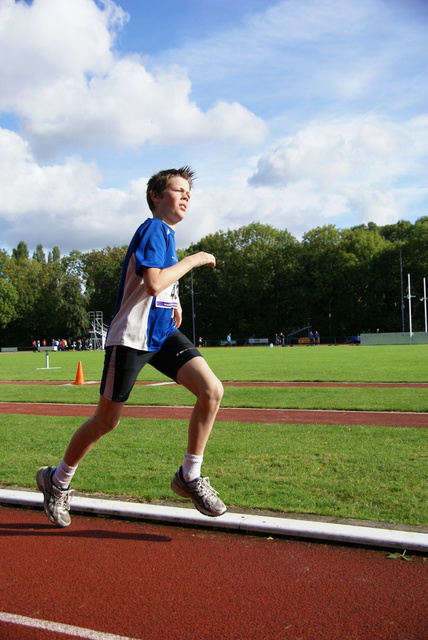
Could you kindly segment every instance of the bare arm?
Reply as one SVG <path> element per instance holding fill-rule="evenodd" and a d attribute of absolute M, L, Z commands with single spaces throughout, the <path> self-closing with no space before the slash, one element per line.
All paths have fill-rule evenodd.
<path fill-rule="evenodd" d="M 208 265 L 214 268 L 216 263 L 215 257 L 211 254 L 202 251 L 184 258 L 177 263 L 164 269 L 160 269 L 151 267 L 143 267 L 143 276 L 145 289 L 148 294 L 152 296 L 156 296 L 191 270 L 204 265 Z"/>
<path fill-rule="evenodd" d="M 180 301 L 178 301 L 178 307 L 174 308 L 173 311 L 173 315 L 175 327 L 178 329 L 181 325 L 182 321 L 182 309 Z"/>

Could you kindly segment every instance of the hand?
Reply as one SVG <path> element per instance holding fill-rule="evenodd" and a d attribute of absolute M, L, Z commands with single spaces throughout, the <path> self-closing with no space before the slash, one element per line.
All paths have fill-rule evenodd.
<path fill-rule="evenodd" d="M 173 314 L 174 324 L 177 329 L 179 328 L 182 322 L 182 309 L 180 303 L 179 306 L 173 309 Z"/>
<path fill-rule="evenodd" d="M 213 268 L 216 266 L 216 260 L 215 256 L 209 253 L 202 251 L 192 255 L 192 259 L 197 263 L 193 266 L 197 267 L 202 266 L 207 264 Z"/>

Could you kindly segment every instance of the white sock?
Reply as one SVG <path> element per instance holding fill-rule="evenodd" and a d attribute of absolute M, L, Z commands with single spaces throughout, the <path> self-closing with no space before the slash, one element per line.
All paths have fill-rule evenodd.
<path fill-rule="evenodd" d="M 201 468 L 203 460 L 203 456 L 199 456 L 191 454 L 190 455 L 187 451 L 182 465 L 182 469 L 183 477 L 185 482 L 190 482 L 195 479 L 201 475 Z"/>
<path fill-rule="evenodd" d="M 64 489 L 68 489 L 77 467 L 71 467 L 65 463 L 63 459 L 56 469 L 53 474 L 52 479 L 53 484 L 59 488 Z"/>

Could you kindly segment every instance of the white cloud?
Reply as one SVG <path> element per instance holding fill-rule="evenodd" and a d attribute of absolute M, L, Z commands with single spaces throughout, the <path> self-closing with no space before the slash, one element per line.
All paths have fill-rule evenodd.
<path fill-rule="evenodd" d="M 301 238 L 304 232 L 315 227 L 324 225 L 329 217 L 344 213 L 348 196 L 335 194 L 321 194 L 307 181 L 289 185 L 282 189 L 269 187 L 253 188 L 242 178 L 223 186 L 217 187 L 208 186 L 202 189 L 196 189 L 192 197 L 192 203 L 185 222 L 177 229 L 178 241 L 185 247 L 209 234 L 239 228 L 254 222 L 258 222 L 283 230 L 287 229 L 295 238 Z"/>
<path fill-rule="evenodd" d="M 402 218 L 402 212 L 396 200 L 394 193 L 368 188 L 358 188 L 349 194 L 348 205 L 349 209 L 357 214 L 359 224 L 366 224 L 370 222 L 374 222 L 379 225 L 391 224 Z"/>
<path fill-rule="evenodd" d="M 169 2 L 168 26 L 156 32 L 156 59 L 145 56 L 143 40 L 137 42 L 139 54 L 120 55 L 116 45 L 118 33 L 130 17 L 113 0 L 35 0 L 31 3 L 0 0 L 0 113 L 0 198 L 0 240 L 12 248 L 22 239 L 30 245 L 59 246 L 63 252 L 127 243 L 138 224 L 149 215 L 145 200 L 146 178 L 157 169 L 191 163 L 199 175 L 187 220 L 177 228 L 177 244 L 183 248 L 220 229 L 236 228 L 257 221 L 290 231 L 296 237 L 317 226 L 334 222 L 340 227 L 371 221 L 383 224 L 402 218 L 414 220 L 427 212 L 426 162 L 428 149 L 425 55 L 426 22 L 414 3 L 342 0 L 269 0 L 258 14 L 248 13 L 244 21 L 225 27 L 218 9 L 210 11 L 217 24 L 204 25 L 202 40 L 197 20 L 189 14 L 185 42 L 177 36 L 183 9 Z M 138 11 L 141 23 L 147 17 L 138 0 L 129 3 L 129 12 Z M 152 21 L 162 17 L 161 3 L 154 3 Z M 173 33 L 181 49 L 173 48 L 165 32 Z M 126 39 L 126 28 L 119 35 Z"/>
<path fill-rule="evenodd" d="M 16 113 L 21 119 L 22 132 L 31 142 L 38 157 L 48 159 L 61 149 L 87 149 L 112 145 L 121 148 L 137 148 L 147 142 L 154 144 L 176 144 L 184 141 L 233 140 L 248 143 L 261 141 L 268 133 L 264 122 L 240 104 L 217 101 L 205 113 L 190 99 L 191 83 L 185 69 L 176 65 L 151 73 L 143 65 L 139 57 L 129 56 L 119 59 L 113 54 L 114 30 L 127 17 L 111 0 L 107 4 L 108 10 L 102 11 L 90 0 L 38 0 L 31 5 L 5 0 L 0 9 L 0 85 L 5 88 L 0 95 L 0 109 Z"/>
<path fill-rule="evenodd" d="M 38 243 L 49 249 L 58 244 L 63 254 L 77 248 L 83 251 L 107 246 L 127 244 L 138 225 L 150 215 L 145 195 L 148 176 L 130 182 L 125 189 L 101 188 L 102 175 L 96 163 L 88 163 L 76 156 L 67 158 L 62 164 L 41 165 L 36 161 L 27 142 L 16 133 L 0 129 L 0 234 L 3 246 L 9 250 L 22 239 L 33 249 Z M 321 197 L 309 184 L 289 185 L 283 195 L 275 188 L 250 188 L 246 182 L 247 172 L 243 170 L 238 177 L 232 175 L 230 183 L 219 182 L 216 186 L 198 184 L 193 194 L 191 206 L 186 219 L 177 229 L 177 245 L 185 248 L 210 233 L 239 227 L 257 221 L 282 229 L 286 228 L 298 237 L 309 227 L 323 224 L 325 207 L 331 212 L 336 210 L 329 198 Z"/>
<path fill-rule="evenodd" d="M 299 198 L 303 206 L 307 199 L 306 192 L 309 185 L 318 196 L 318 207 L 326 218 L 333 218 L 341 213 L 354 215 L 354 225 L 371 221 L 381 225 L 408 217 L 409 203 L 415 204 L 421 197 L 420 184 L 421 167 L 426 166 L 428 147 L 424 131 L 425 119 L 412 120 L 401 125 L 378 119 L 363 118 L 342 122 L 333 121 L 314 124 L 279 142 L 259 158 L 255 170 L 249 180 L 250 185 L 256 187 L 270 187 L 283 190 L 284 195 L 293 184 L 300 193 Z M 342 207 L 342 211 L 337 209 L 338 202 Z M 333 201 L 336 205 L 336 211 L 332 207 Z"/>
<path fill-rule="evenodd" d="M 277 142 L 273 147 L 261 155 L 257 163 L 256 169 L 249 181 L 254 186 L 270 185 L 275 186 L 283 186 L 303 180 L 310 180 L 322 191 L 339 188 L 353 182 L 366 182 L 373 183 L 390 180 L 400 174 L 404 175 L 409 172 L 409 167 L 419 155 L 419 160 L 425 159 L 428 151 L 425 145 L 420 145 L 417 152 L 418 138 L 418 131 L 424 124 L 417 126 L 412 122 L 397 125 L 391 122 L 362 117 L 349 120 L 334 121 L 313 123 L 295 134 Z"/>
<path fill-rule="evenodd" d="M 312 127 L 298 132 L 294 137 L 289 137 L 279 142 L 274 149 L 262 155 L 258 163 L 256 171 L 249 183 L 255 186 L 270 185 L 285 185 L 303 180 L 310 180 L 315 182 L 322 188 L 327 188 L 338 179 L 347 177 L 352 173 L 353 167 L 352 157 L 347 148 L 347 142 L 338 132 L 328 131 L 322 127 Z"/>
<path fill-rule="evenodd" d="M 387 124 L 382 126 L 377 124 L 368 122 L 362 125 L 357 134 L 354 146 L 361 147 L 367 154 L 371 154 L 375 157 L 383 157 L 386 159 L 399 155 L 405 150 L 406 143 L 410 141 L 402 131 L 397 131 Z"/>
<path fill-rule="evenodd" d="M 30 96 L 35 97 L 36 92 L 47 88 L 65 78 L 78 80 L 85 74 L 106 74 L 114 61 L 114 56 L 111 50 L 114 39 L 114 28 L 125 21 L 127 15 L 112 3 L 108 1 L 106 11 L 100 11 L 92 0 L 37 0 L 30 5 L 22 1 L 2 0 L 0 8 L 0 70 L 2 85 L 0 105 L 3 109 L 17 108 L 25 114 Z"/>
<path fill-rule="evenodd" d="M 256 221 L 289 231 L 297 238 L 310 229 L 334 222 L 341 228 L 371 221 L 381 225 L 408 218 L 409 207 L 422 207 L 428 190 L 422 182 L 427 150 L 424 118 L 417 118 L 399 128 L 392 123 L 365 119 L 347 122 L 313 125 L 283 140 L 259 157 L 249 158 L 236 170 L 224 175 L 224 161 L 216 168 L 217 174 L 207 174 L 198 179 L 186 221 L 177 230 L 177 245 L 183 248 L 218 230 L 235 229 Z M 77 156 L 67 157 L 62 164 L 42 165 L 36 160 L 28 143 L 17 133 L 0 129 L 0 238 L 11 248 L 22 238 L 33 247 L 40 242 L 44 247 L 60 246 L 63 253 L 76 248 L 84 250 L 128 243 L 135 229 L 149 214 L 145 198 L 147 175 L 131 181 L 121 189 L 102 187 L 102 173 L 96 162 L 85 162 Z"/>
<path fill-rule="evenodd" d="M 67 158 L 62 165 L 39 165 L 32 156 L 29 146 L 18 134 L 0 129 L 0 209 L 2 213 L 0 221 L 0 235 L 2 242 L 11 247 L 17 244 L 17 237 L 33 247 L 39 243 L 48 248 L 57 245 L 65 252 L 77 247 L 83 250 L 115 244 L 126 244 L 130 238 L 130 230 L 136 228 L 141 221 L 141 210 L 146 209 L 145 196 L 140 189 L 131 188 L 127 191 L 100 188 L 101 174 L 95 163 L 86 163 L 76 157 Z"/>

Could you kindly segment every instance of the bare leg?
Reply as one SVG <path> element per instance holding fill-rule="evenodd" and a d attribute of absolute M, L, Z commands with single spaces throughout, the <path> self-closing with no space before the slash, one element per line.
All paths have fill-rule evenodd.
<path fill-rule="evenodd" d="M 119 403 L 108 400 L 100 395 L 99 403 L 94 415 L 78 428 L 71 439 L 64 456 L 64 461 L 71 467 L 76 467 L 97 442 L 107 433 L 115 428 L 119 423 L 122 410 L 124 403 Z"/>
<path fill-rule="evenodd" d="M 188 458 L 187 454 L 191 454 L 202 457 L 218 411 L 223 394 L 223 386 L 202 357 L 195 357 L 180 368 L 177 377 L 177 381 L 191 391 L 196 397 L 196 402 L 190 420 L 188 430 L 188 443 L 185 463 Z M 227 510 L 225 505 L 211 485 L 208 478 L 203 478 L 201 475 L 192 480 L 186 478 L 183 465 L 176 473 L 171 482 L 171 489 L 179 496 L 191 499 L 198 510 L 205 515 L 213 517 L 221 516 Z"/>
<path fill-rule="evenodd" d="M 223 394 L 223 388 L 222 384 L 212 371 L 206 362 L 202 357 L 196 357 L 184 364 L 179 370 L 177 376 L 177 382 L 193 393 L 196 397 L 196 402 L 190 419 L 188 431 L 188 443 L 187 452 L 196 455 L 203 455 L 209 437 L 218 411 Z"/>

